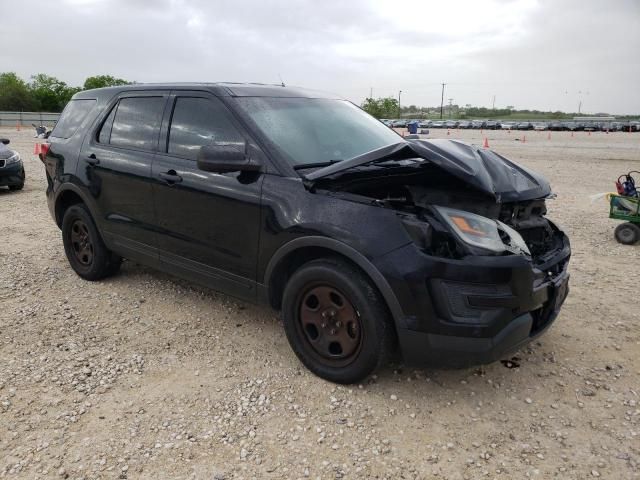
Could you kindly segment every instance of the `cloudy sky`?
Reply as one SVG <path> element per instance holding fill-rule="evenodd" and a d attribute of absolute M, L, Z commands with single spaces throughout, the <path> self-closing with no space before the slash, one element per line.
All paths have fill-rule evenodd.
<path fill-rule="evenodd" d="M 402 89 L 402 105 L 439 105 L 442 81 L 447 83 L 444 102 L 490 106 L 495 95 L 495 106 L 575 111 L 581 101 L 583 112 L 640 113 L 640 0 L 479 0 L 458 1 L 324 0 L 0 0 L 3 6 L 0 33 L 0 71 L 14 71 L 26 79 L 33 73 L 45 72 L 77 86 L 88 76 L 105 73 L 141 82 L 186 81 L 228 81 L 277 83 L 281 77 L 288 84 L 330 91 L 360 103 L 373 90 L 374 96 L 397 96 Z"/>

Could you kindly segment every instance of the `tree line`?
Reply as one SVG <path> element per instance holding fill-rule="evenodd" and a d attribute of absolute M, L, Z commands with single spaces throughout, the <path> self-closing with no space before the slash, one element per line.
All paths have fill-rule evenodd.
<path fill-rule="evenodd" d="M 13 72 L 0 73 L 0 111 L 27 111 L 60 112 L 75 93 L 83 90 L 134 83 L 126 80 L 108 75 L 100 75 L 87 77 L 82 86 L 71 86 L 55 77 L 42 73 L 30 76 L 30 81 L 25 81 Z"/>
<path fill-rule="evenodd" d="M 468 119 L 481 118 L 503 118 L 528 116 L 532 118 L 541 117 L 552 119 L 570 119 L 580 114 L 574 112 L 548 111 L 517 109 L 513 106 L 508 106 L 504 108 L 496 108 L 476 107 L 469 104 L 463 105 L 443 105 L 444 118 Z M 380 98 L 366 98 L 361 105 L 363 109 L 373 116 L 380 119 L 409 118 L 415 119 L 434 118 L 439 118 L 440 112 L 440 106 L 430 107 L 420 107 L 415 105 L 399 106 L 397 99 L 392 97 L 384 97 Z M 618 118 L 626 118 L 626 116 L 618 116 Z M 599 113 L 595 115 L 607 115 Z"/>

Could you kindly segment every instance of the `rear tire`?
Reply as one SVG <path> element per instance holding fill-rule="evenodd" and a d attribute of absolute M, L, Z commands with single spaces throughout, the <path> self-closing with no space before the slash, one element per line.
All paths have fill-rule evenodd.
<path fill-rule="evenodd" d="M 312 372 L 322 378 L 336 383 L 347 384 L 361 381 L 387 360 L 394 347 L 395 333 L 392 320 L 386 304 L 377 289 L 361 271 L 340 259 L 324 258 L 306 263 L 294 273 L 286 285 L 283 297 L 282 317 L 287 337 L 293 350 L 303 364 Z"/>
<path fill-rule="evenodd" d="M 619 243 L 627 245 L 632 245 L 636 243 L 640 240 L 640 227 L 630 222 L 626 222 L 617 226 L 614 233 L 616 239 Z"/>
<path fill-rule="evenodd" d="M 62 234 L 64 247 L 67 258 L 74 271 L 82 278 L 92 281 L 98 280 L 115 274 L 119 269 L 122 259 L 107 249 L 86 206 L 82 204 L 76 204 L 68 208 L 64 213 L 62 225 Z"/>

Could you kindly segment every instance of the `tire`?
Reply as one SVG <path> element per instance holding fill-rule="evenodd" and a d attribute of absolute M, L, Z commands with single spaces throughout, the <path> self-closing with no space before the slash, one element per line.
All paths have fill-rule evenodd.
<path fill-rule="evenodd" d="M 627 245 L 632 245 L 636 243 L 640 240 L 640 227 L 630 222 L 626 222 L 617 226 L 614 233 L 616 239 L 619 243 Z"/>
<path fill-rule="evenodd" d="M 103 241 L 87 208 L 84 204 L 74 204 L 65 211 L 62 224 L 62 235 L 65 252 L 70 265 L 77 274 L 84 279 L 94 281 L 113 275 L 118 271 L 122 259 L 108 250 Z"/>
<path fill-rule="evenodd" d="M 386 304 L 378 291 L 364 274 L 356 268 L 339 259 L 325 258 L 312 261 L 302 266 L 292 276 L 284 289 L 282 315 L 286 335 L 293 351 L 304 365 L 317 376 L 335 383 L 348 384 L 360 382 L 386 361 L 394 350 L 395 334 L 392 320 Z"/>
<path fill-rule="evenodd" d="M 22 190 L 24 187 L 26 175 L 25 176 L 24 168 L 22 171 L 22 181 L 20 184 L 16 185 L 9 186 L 9 188 L 11 191 L 15 191 Z"/>

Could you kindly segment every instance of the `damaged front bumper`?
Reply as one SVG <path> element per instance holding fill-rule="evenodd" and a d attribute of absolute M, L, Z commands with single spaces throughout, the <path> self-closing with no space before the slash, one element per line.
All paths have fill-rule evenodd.
<path fill-rule="evenodd" d="M 568 293 L 569 274 L 567 268 L 571 252 L 568 238 L 560 232 L 562 247 L 545 257 L 545 261 L 535 264 L 522 255 L 492 256 L 469 256 L 459 260 L 439 258 L 426 255 L 414 245 L 408 245 L 388 254 L 374 262 L 386 278 L 400 304 L 404 317 L 397 322 L 398 338 L 403 357 L 407 364 L 461 367 L 493 362 L 524 345 L 541 334 L 553 323 Z"/>

